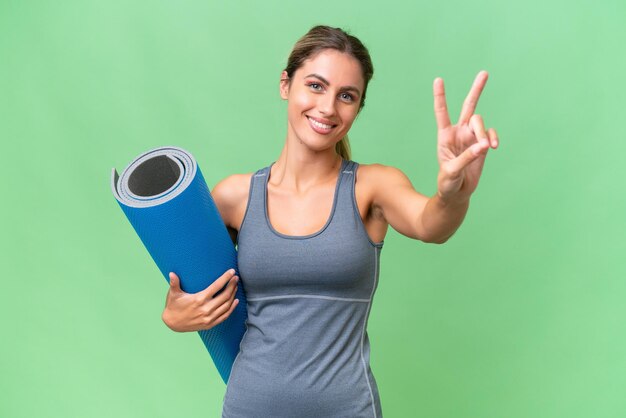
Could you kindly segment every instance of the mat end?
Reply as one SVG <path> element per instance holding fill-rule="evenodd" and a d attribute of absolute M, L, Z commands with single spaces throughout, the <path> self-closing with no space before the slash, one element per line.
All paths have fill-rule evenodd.
<path fill-rule="evenodd" d="M 115 168 L 112 168 L 111 185 L 112 191 L 115 197 L 117 198 L 119 194 L 118 195 L 117 185 L 119 177 L 119 176 Z"/>

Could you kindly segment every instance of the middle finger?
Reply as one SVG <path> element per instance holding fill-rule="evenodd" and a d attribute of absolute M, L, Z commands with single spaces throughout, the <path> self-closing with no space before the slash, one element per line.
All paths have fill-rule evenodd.
<path fill-rule="evenodd" d="M 488 73 L 484 71 L 479 72 L 474 81 L 470 91 L 464 102 L 459 119 L 458 123 L 464 124 L 468 123 L 475 110 L 480 96 L 483 90 L 488 78 Z"/>
<path fill-rule="evenodd" d="M 213 298 L 211 303 L 213 303 L 216 305 L 220 305 L 229 299 L 233 299 L 232 298 L 236 291 L 237 287 L 238 280 L 238 276 L 234 276 L 227 285 L 225 289 L 218 295 Z"/>

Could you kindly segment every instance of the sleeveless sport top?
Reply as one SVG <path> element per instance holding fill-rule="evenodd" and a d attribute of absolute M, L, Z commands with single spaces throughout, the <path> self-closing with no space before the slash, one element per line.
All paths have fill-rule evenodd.
<path fill-rule="evenodd" d="M 247 330 L 240 345 L 240 350 L 234 362 L 224 398 L 222 418 L 381 418 L 382 414 L 377 385 L 370 368 L 370 346 L 366 329 L 373 296 L 377 286 L 380 254 L 384 242 L 375 243 L 370 240 L 357 208 L 354 191 L 357 162 L 343 160 L 335 189 L 333 205 L 327 222 L 318 232 L 303 236 L 289 236 L 274 230 L 267 215 L 267 186 L 272 164 L 256 172 L 251 179 L 248 204 L 238 236 L 238 263 L 240 276 L 247 296 Z"/>

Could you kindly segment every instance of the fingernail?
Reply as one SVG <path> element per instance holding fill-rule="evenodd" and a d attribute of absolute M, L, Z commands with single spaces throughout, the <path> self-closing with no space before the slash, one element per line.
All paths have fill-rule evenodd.
<path fill-rule="evenodd" d="M 230 269 L 229 272 L 231 274 L 235 274 L 235 270 L 234 269 Z"/>

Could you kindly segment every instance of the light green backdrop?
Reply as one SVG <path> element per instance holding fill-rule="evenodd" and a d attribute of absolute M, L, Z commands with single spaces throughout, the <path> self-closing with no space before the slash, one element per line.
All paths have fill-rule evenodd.
<path fill-rule="evenodd" d="M 443 76 L 454 121 L 475 74 L 485 68 L 491 75 L 477 111 L 500 133 L 501 149 L 491 151 L 465 223 L 446 245 L 426 245 L 390 231 L 383 250 L 380 283 L 369 322 L 373 371 L 378 381 L 385 417 L 568 418 L 626 417 L 626 293 L 623 240 L 626 231 L 624 185 L 626 75 L 626 4 L 622 1 L 467 1 L 393 2 L 333 1 L 302 2 L 180 1 L 34 1 L 0 0 L 0 128 L 2 171 L 0 417 L 218 417 L 225 388 L 197 335 L 172 333 L 160 321 L 167 285 L 112 197 L 109 184 L 110 168 L 122 169 L 137 154 L 160 145 L 178 145 L 194 153 L 210 186 L 229 174 L 257 170 L 277 158 L 285 136 L 286 114 L 276 86 L 292 44 L 314 24 L 330 24 L 353 31 L 369 47 L 376 68 L 366 106 L 350 133 L 356 162 L 378 162 L 402 168 L 420 192 L 434 194 L 437 174 L 435 121 L 432 110 L 432 79 Z"/>

